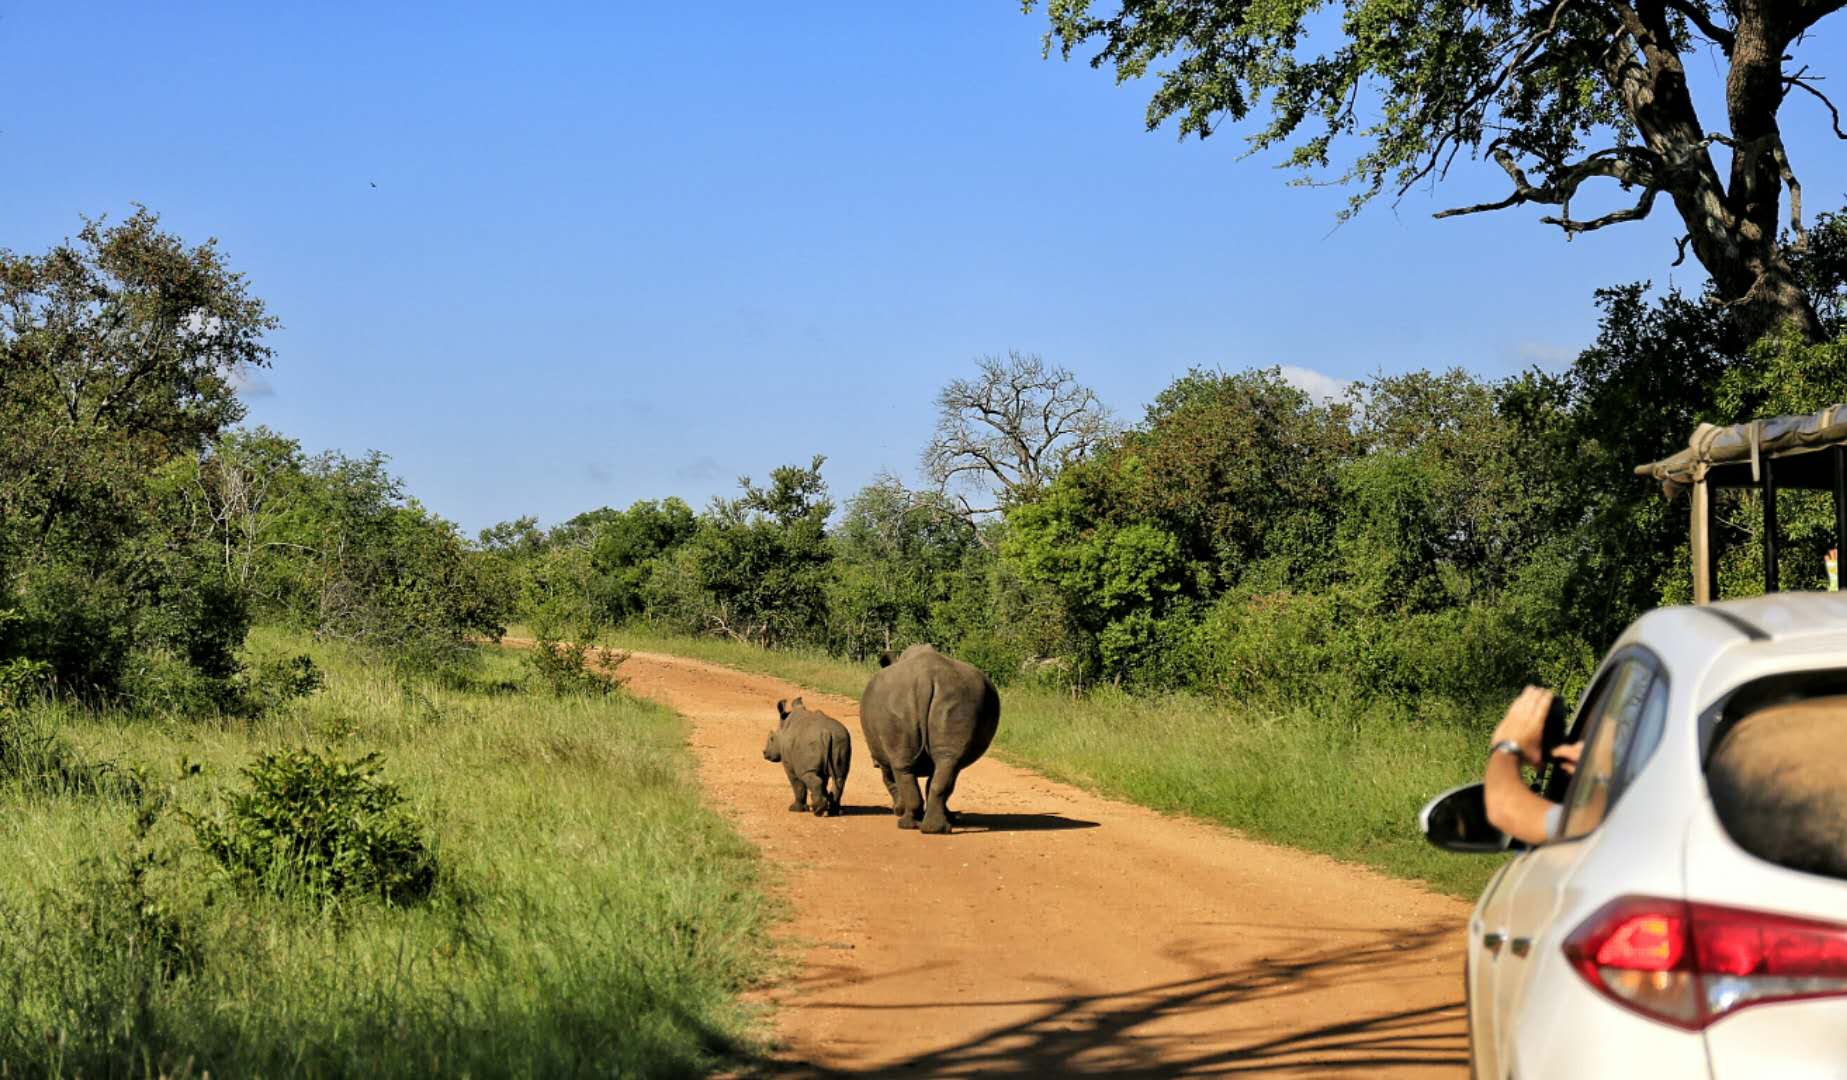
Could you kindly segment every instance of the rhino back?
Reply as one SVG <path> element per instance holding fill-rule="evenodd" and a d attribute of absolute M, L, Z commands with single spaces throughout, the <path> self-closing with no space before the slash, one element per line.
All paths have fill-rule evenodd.
<path fill-rule="evenodd" d="M 862 697 L 861 723 L 875 760 L 905 766 L 929 753 L 950 755 L 967 764 L 985 752 L 998 726 L 999 697 L 989 678 L 974 666 L 925 647 L 912 646 L 898 660 L 874 675 Z"/>
<path fill-rule="evenodd" d="M 786 759 L 790 755 L 790 745 L 797 747 L 796 756 L 804 767 L 825 771 L 837 767 L 843 753 L 850 754 L 851 735 L 840 722 L 824 713 L 810 710 L 801 710 L 791 714 L 782 729 L 783 752 Z"/>

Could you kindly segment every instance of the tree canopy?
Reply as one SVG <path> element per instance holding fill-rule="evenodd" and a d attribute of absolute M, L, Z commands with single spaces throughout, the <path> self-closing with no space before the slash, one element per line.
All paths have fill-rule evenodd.
<path fill-rule="evenodd" d="M 1572 235 L 1645 218 L 1664 194 L 1685 226 L 1679 257 L 1691 253 L 1710 273 L 1718 300 L 1737 307 L 1755 336 L 1788 321 L 1810 342 L 1823 336 L 1813 300 L 1779 240 L 1786 188 L 1789 226 L 1799 252 L 1804 239 L 1800 183 L 1778 119 L 1791 93 L 1828 109 L 1842 138 L 1837 114 L 1798 55 L 1805 35 L 1844 0 L 1343 0 L 1333 47 L 1315 51 L 1327 19 L 1318 0 L 1046 0 L 1048 54 L 1055 48 L 1065 57 L 1093 42 L 1092 67 L 1112 66 L 1119 82 L 1157 72 L 1159 83 L 1147 109 L 1150 129 L 1176 118 L 1181 136 L 1209 137 L 1223 125 L 1267 112 L 1249 136 L 1253 149 L 1284 148 L 1289 164 L 1315 176 L 1332 167 L 1356 190 L 1349 212 L 1389 187 L 1398 194 L 1443 178 L 1460 155 L 1491 160 L 1506 174 L 1510 191 L 1501 199 L 1440 211 L 1440 218 L 1533 204 L 1554 209 L 1540 219 Z M 1723 67 L 1722 124 L 1702 115 L 1687 74 L 1689 61 Z M 1625 193 L 1623 206 L 1590 217 L 1573 213 L 1581 191 L 1592 180 L 1611 181 Z M 1331 164 L 1352 145 L 1359 149 L 1344 165 Z"/>

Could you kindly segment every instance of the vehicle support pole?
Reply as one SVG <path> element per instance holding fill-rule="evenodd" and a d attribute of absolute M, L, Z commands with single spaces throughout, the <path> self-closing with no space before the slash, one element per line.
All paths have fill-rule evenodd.
<path fill-rule="evenodd" d="M 1776 497 L 1777 490 L 1774 475 L 1774 459 L 1765 456 L 1762 462 L 1762 488 L 1764 508 L 1764 531 L 1763 544 L 1765 592 L 1770 593 L 1779 591 L 1778 574 L 1778 539 Z"/>
<path fill-rule="evenodd" d="M 1691 492 L 1691 541 L 1690 550 L 1695 604 L 1706 604 L 1715 600 L 1711 523 L 1711 487 L 1703 477 L 1694 481 Z"/>
<path fill-rule="evenodd" d="M 1832 450 L 1833 464 L 1834 507 L 1835 513 L 1837 566 L 1839 557 L 1847 554 L 1847 446 L 1837 444 Z"/>

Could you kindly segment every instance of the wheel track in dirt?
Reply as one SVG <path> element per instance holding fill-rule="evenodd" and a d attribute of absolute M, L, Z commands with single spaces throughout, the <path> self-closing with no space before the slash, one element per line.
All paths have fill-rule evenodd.
<path fill-rule="evenodd" d="M 778 1054 L 750 1071 L 790 1075 L 1274 1076 L 1455 1077 L 1465 1075 L 1461 964 L 1466 904 L 1369 871 L 1087 793 L 987 756 L 967 771 L 954 799 L 962 825 L 949 837 L 899 831 L 860 732 L 856 701 L 700 661 L 637 651 L 623 666 L 630 690 L 688 716 L 702 783 L 711 801 L 774 865 L 793 912 L 778 934 L 794 963 L 788 977 L 759 996 L 774 1003 Z M 820 819 L 790 812 L 783 770 L 760 756 L 778 698 L 799 696 L 848 725 L 856 744 L 843 817 Z"/>

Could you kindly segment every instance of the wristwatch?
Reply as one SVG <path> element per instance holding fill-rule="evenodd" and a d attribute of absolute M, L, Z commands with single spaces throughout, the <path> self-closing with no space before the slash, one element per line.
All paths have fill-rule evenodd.
<path fill-rule="evenodd" d="M 1492 745 L 1490 754 L 1505 753 L 1510 754 L 1517 758 L 1524 758 L 1523 748 L 1517 740 L 1509 739 L 1504 739 Z"/>

